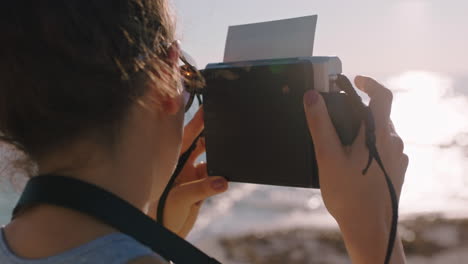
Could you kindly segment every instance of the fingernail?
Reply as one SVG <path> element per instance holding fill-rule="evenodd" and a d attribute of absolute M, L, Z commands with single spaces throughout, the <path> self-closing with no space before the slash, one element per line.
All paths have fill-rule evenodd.
<path fill-rule="evenodd" d="M 307 106 L 311 106 L 315 104 L 318 100 L 319 95 L 318 94 L 315 90 L 309 90 L 305 95 L 305 102 Z"/>
<path fill-rule="evenodd" d="M 219 191 L 224 190 L 226 186 L 227 182 L 226 180 L 222 178 L 219 178 L 211 182 L 211 186 L 214 190 Z"/>
<path fill-rule="evenodd" d="M 366 80 L 368 77 L 360 75 L 358 75 L 355 77 L 355 81 L 354 81 L 356 85 L 357 86 L 361 88 L 362 88 L 366 85 L 364 85 L 366 81 Z"/>

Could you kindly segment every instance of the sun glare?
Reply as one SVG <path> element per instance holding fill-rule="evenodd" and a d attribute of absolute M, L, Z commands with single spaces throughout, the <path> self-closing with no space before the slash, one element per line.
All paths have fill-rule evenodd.
<path fill-rule="evenodd" d="M 389 79 L 385 84 L 395 93 L 392 115 L 397 131 L 405 142 L 406 148 L 405 152 L 410 156 L 410 162 L 405 183 L 406 190 L 402 197 L 402 206 L 411 211 L 422 210 L 437 207 L 442 210 L 447 209 L 447 199 L 456 196 L 468 197 L 465 193 L 466 185 L 464 178 L 468 165 L 464 147 L 457 139 L 468 135 L 468 113 L 467 109 L 468 101 L 464 96 L 457 96 L 454 90 L 453 81 L 448 77 L 428 72 L 415 71 L 407 72 Z"/>
<path fill-rule="evenodd" d="M 407 72 L 401 75 L 391 78 L 387 82 L 387 86 L 394 91 L 395 97 L 392 117 L 400 133 L 408 142 L 417 144 L 430 145 L 440 145 L 449 144 L 455 137 L 468 131 L 468 112 L 466 108 L 468 101 L 463 97 L 456 97 L 453 88 L 453 81 L 448 77 L 433 73 L 416 71 L 414 72 Z"/>

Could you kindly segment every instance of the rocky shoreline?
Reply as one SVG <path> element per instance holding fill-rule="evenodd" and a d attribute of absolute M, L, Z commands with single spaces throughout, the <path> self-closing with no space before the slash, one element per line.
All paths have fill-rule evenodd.
<path fill-rule="evenodd" d="M 339 230 L 333 229 L 296 228 L 288 230 L 261 232 L 248 234 L 235 237 L 221 237 L 219 242 L 224 251 L 226 259 L 231 263 L 272 264 L 280 263 L 299 264 L 306 264 L 350 263 L 346 253 L 345 247 Z M 399 228 L 409 263 L 429 263 L 433 264 L 446 263 L 454 264 L 459 263 L 468 263 L 468 219 L 464 218 L 452 219 L 443 217 L 442 215 L 433 214 L 415 216 L 400 221 Z"/>

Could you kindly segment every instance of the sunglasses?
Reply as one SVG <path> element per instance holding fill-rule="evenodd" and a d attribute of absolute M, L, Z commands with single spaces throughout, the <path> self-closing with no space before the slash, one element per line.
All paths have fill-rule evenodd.
<path fill-rule="evenodd" d="M 185 112 L 187 112 L 191 107 L 193 103 L 195 98 L 197 98 L 198 104 L 201 105 L 202 101 L 201 95 L 206 84 L 205 80 L 201 72 L 195 67 L 193 62 L 189 62 L 194 60 L 185 52 L 181 50 L 180 55 L 180 59 L 183 64 L 180 68 L 183 86 L 184 86 L 183 94 L 185 102 Z"/>

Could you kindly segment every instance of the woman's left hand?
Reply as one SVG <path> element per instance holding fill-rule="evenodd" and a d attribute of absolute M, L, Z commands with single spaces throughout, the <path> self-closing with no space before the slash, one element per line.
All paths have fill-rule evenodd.
<path fill-rule="evenodd" d="M 181 237 L 185 238 L 193 227 L 198 216 L 202 204 L 204 200 L 212 196 L 225 192 L 228 188 L 228 184 L 227 180 L 221 177 L 208 177 L 206 163 L 195 164 L 198 157 L 206 151 L 204 139 L 202 136 L 198 141 L 196 148 L 191 155 L 182 171 L 177 178 L 172 189 L 167 198 L 164 214 L 164 226 Z M 183 140 L 181 149 L 181 153 L 186 152 L 196 138 L 204 129 L 203 110 L 201 107 L 191 121 L 185 126 Z M 157 201 L 152 207 L 153 211 L 157 206 Z"/>

